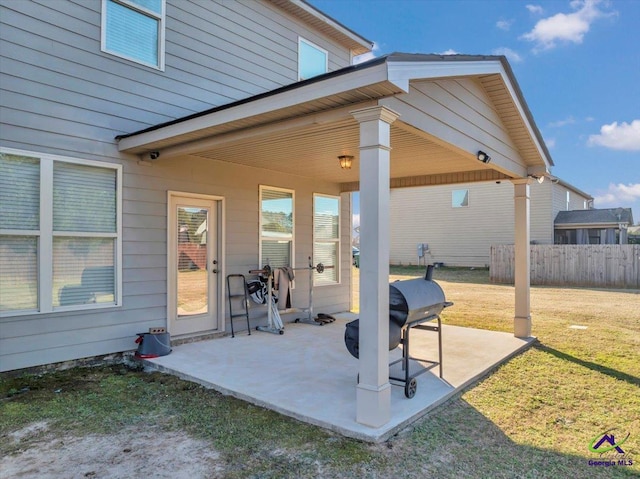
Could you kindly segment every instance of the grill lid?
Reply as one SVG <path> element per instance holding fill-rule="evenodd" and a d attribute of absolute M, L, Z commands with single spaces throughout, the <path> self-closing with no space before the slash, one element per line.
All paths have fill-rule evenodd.
<path fill-rule="evenodd" d="M 389 307 L 390 319 L 400 326 L 404 326 L 407 322 L 411 322 L 437 315 L 442 311 L 445 306 L 445 296 L 441 287 L 434 281 L 419 278 L 408 280 L 395 282 L 389 285 L 390 289 L 389 294 Z"/>

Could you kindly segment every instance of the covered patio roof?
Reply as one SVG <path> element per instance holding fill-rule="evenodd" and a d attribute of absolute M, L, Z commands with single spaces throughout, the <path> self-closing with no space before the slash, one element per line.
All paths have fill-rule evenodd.
<path fill-rule="evenodd" d="M 359 125 L 350 112 L 372 106 L 384 106 L 399 113 L 400 117 L 391 127 L 392 160 L 391 165 L 391 187 L 506 179 L 545 174 L 553 163 L 507 62 L 503 56 L 432 55 L 395 53 L 202 112 L 118 137 L 120 151 L 143 156 L 152 151 L 158 151 L 163 159 L 189 155 L 307 176 L 341 184 L 343 192 L 358 190 L 359 152 Z M 337 167 L 337 156 L 354 155 L 353 169 L 344 171 Z M 479 162 L 476 157 L 478 150 L 486 151 L 493 158 L 490 164 Z"/>
<path fill-rule="evenodd" d="M 391 421 L 391 387 L 388 380 L 389 254 L 389 186 L 397 187 L 508 179 L 514 183 L 515 221 L 515 301 L 514 334 L 518 339 L 531 337 L 529 229 L 529 178 L 548 175 L 553 163 L 505 57 L 495 56 L 392 54 L 193 115 L 118 137 L 118 150 L 144 158 L 153 157 L 188 163 L 190 156 L 290 173 L 338 184 L 343 192 L 360 190 L 361 240 L 361 268 L 359 381 L 356 387 L 356 422 L 370 428 L 380 428 Z M 353 170 L 341 170 L 336 159 L 341 155 L 354 156 Z"/>

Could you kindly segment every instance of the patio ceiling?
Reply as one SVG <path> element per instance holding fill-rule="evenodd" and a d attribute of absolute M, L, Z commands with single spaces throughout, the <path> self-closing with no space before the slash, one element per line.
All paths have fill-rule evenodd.
<path fill-rule="evenodd" d="M 143 155 L 150 151 L 159 151 L 162 160 L 193 156 L 289 173 L 341 184 L 343 192 L 359 189 L 359 124 L 351 115 L 351 111 L 380 104 L 399 111 L 401 117 L 391 126 L 391 186 L 395 187 L 506 179 L 525 176 L 533 172 L 545 173 L 552 162 L 514 80 L 501 57 L 439 57 L 420 55 L 392 55 L 331 73 L 194 115 L 119 137 L 119 149 L 124 152 Z M 426 81 L 440 89 L 447 82 L 469 98 L 457 103 L 468 109 L 476 118 L 468 118 L 445 101 L 441 105 L 428 98 L 424 105 L 417 104 L 425 98 Z M 336 157 L 347 154 L 355 157 L 352 170 L 341 170 Z M 480 149 L 487 150 L 494 159 L 490 164 L 479 163 L 475 153 Z"/>

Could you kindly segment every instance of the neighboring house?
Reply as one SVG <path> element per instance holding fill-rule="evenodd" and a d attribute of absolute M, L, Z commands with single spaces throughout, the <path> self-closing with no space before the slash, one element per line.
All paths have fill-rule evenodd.
<path fill-rule="evenodd" d="M 360 382 L 355 388 L 357 421 L 373 428 L 387 422 L 391 411 L 386 338 L 388 334 L 388 188 L 480 181 L 513 181 L 517 252 L 528 242 L 528 175 L 546 175 L 553 163 L 506 59 L 502 56 L 392 54 L 351 66 L 353 56 L 371 51 L 373 44 L 301 0 L 159 0 L 27 1 L 0 0 L 1 125 L 0 137 L 0 371 L 133 350 L 137 333 L 165 325 L 173 339 L 200 337 L 228 330 L 225 276 L 272 264 L 306 267 L 310 258 L 336 261 L 313 295 L 316 310 L 329 313 L 349 310 L 351 303 L 351 191 L 360 191 L 362 278 L 360 285 Z M 531 336 L 528 254 L 516 254 L 514 335 Z M 309 277 L 304 271 L 296 276 L 292 306 L 307 306 Z M 205 268 L 198 253 L 203 247 L 207 250 Z"/>
<path fill-rule="evenodd" d="M 560 211 L 557 215 L 554 222 L 555 234 L 555 244 L 628 244 L 628 229 L 633 225 L 632 208 L 610 208 L 608 209 L 592 209 L 584 211 Z"/>
<path fill-rule="evenodd" d="M 465 183 L 413 188 L 395 189 L 391 191 L 391 249 L 390 260 L 392 264 L 410 264 L 441 263 L 452 266 L 484 267 L 490 265 L 490 247 L 495 244 L 513 244 L 515 236 L 514 207 L 511 182 L 492 181 L 490 182 Z M 590 195 L 559 179 L 541 182 L 531 181 L 530 228 L 530 243 L 535 244 L 554 244 L 554 220 L 559 211 L 589 208 L 594 200 Z M 418 245 L 426 245 L 422 250 L 423 255 L 419 260 Z"/>

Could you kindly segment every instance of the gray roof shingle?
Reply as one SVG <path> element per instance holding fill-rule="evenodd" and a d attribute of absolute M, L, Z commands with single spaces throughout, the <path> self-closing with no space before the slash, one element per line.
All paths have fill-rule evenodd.
<path fill-rule="evenodd" d="M 610 208 L 608 209 L 597 209 L 583 210 L 563 211 L 559 212 L 554 221 L 554 225 L 581 224 L 615 224 L 622 223 L 633 224 L 632 212 L 631 208 Z"/>

